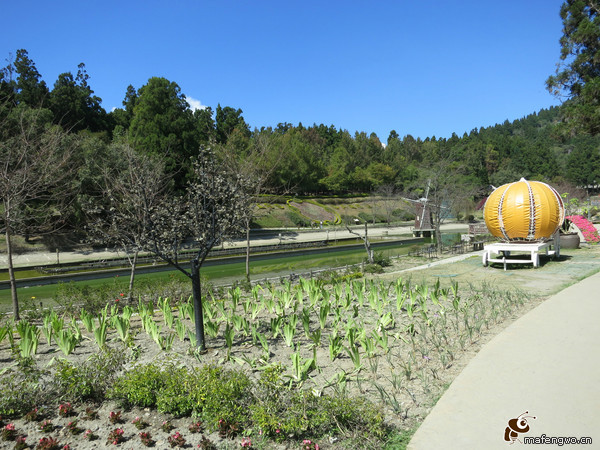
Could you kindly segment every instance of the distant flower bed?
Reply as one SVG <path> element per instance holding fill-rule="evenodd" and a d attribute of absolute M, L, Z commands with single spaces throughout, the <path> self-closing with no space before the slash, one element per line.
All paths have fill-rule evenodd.
<path fill-rule="evenodd" d="M 574 215 L 570 216 L 566 216 L 581 232 L 586 242 L 600 242 L 600 236 L 597 230 L 591 222 L 584 217 L 580 215 Z"/>

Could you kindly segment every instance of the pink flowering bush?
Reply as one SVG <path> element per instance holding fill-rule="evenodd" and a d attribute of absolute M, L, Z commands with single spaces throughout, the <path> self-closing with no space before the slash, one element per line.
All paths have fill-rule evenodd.
<path fill-rule="evenodd" d="M 35 448 L 38 450 L 59 450 L 60 448 L 60 443 L 55 438 L 51 437 L 44 437 L 39 440 L 39 441 Z"/>
<path fill-rule="evenodd" d="M 124 430 L 121 428 L 116 428 L 109 433 L 107 441 L 107 444 L 111 444 L 116 445 L 124 441 Z"/>
<path fill-rule="evenodd" d="M 26 442 L 26 436 L 22 435 L 16 438 L 16 440 L 14 448 L 16 450 L 24 450 L 29 448 L 29 446 Z"/>
<path fill-rule="evenodd" d="M 302 445 L 302 450 L 319 450 L 319 445 L 315 443 L 308 439 L 304 439 Z"/>
<path fill-rule="evenodd" d="M 176 447 L 180 448 L 185 446 L 186 445 L 186 441 L 184 437 L 178 432 L 176 432 L 168 437 L 168 441 L 171 447 Z"/>
<path fill-rule="evenodd" d="M 71 403 L 67 402 L 68 403 L 60 404 L 59 407 L 58 412 L 60 417 L 68 417 L 70 416 L 75 412 Z"/>
<path fill-rule="evenodd" d="M 565 217 L 568 219 L 580 230 L 586 242 L 592 242 L 596 243 L 600 242 L 600 236 L 597 230 L 591 222 L 584 217 L 580 215 L 573 215 Z"/>
<path fill-rule="evenodd" d="M 13 423 L 9 423 L 1 430 L 2 439 L 6 441 L 12 441 L 16 439 L 17 433 L 15 426 Z"/>

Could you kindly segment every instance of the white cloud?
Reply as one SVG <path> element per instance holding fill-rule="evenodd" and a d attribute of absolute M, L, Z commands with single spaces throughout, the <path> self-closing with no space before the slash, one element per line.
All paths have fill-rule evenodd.
<path fill-rule="evenodd" d="M 192 110 L 192 111 L 199 110 L 203 110 L 207 108 L 207 106 L 202 104 L 200 100 L 197 100 L 191 97 L 186 96 L 185 98 L 187 102 L 190 106 Z"/>

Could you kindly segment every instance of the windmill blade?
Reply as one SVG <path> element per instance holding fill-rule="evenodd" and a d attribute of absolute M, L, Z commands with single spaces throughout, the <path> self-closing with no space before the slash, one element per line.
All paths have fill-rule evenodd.
<path fill-rule="evenodd" d="M 431 180 L 429 178 L 428 180 L 425 197 L 425 204 L 427 203 Z M 422 224 L 425 217 L 426 208 L 424 205 L 423 209 L 420 223 Z"/>

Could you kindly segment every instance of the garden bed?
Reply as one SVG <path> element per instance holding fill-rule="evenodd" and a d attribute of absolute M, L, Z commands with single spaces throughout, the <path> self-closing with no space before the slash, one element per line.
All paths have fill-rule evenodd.
<path fill-rule="evenodd" d="M 316 280 L 257 287 L 247 294 L 235 288 L 204 302 L 208 350 L 205 354 L 195 353 L 188 298 L 156 301 L 150 309 L 144 301 L 130 317 L 117 300 L 106 311 L 106 336 L 101 334 L 102 313 L 72 319 L 47 316 L 30 322 L 40 329 L 39 343 L 31 365 L 15 365 L 22 350 L 24 330 L 13 329 L 13 345 L 6 335 L 0 343 L 0 367 L 3 371 L 0 401 L 5 426 L 11 420 L 19 433 L 26 434 L 29 445 L 49 436 L 74 448 L 110 448 L 109 436 L 116 428 L 123 429 L 124 448 L 142 448 L 140 432 L 131 421 L 142 418 L 158 449 L 170 446 L 168 438 L 178 431 L 190 446 L 200 445 L 203 436 L 221 448 L 240 448 L 243 439 L 255 448 L 302 448 L 303 439 L 318 443 L 321 448 L 398 448 L 402 433 L 415 428 L 479 346 L 515 318 L 541 301 L 546 292 L 536 292 L 536 286 L 546 285 L 555 270 L 573 277 L 554 280 L 554 287 L 590 273 L 599 262 L 597 249 L 575 251 L 571 257 L 579 271 L 566 271 L 566 261 L 547 263 L 537 270 L 525 269 L 514 271 L 511 280 L 530 279 L 530 286 L 522 282 L 520 290 L 504 290 L 484 281 L 510 277 L 505 271 L 481 268 L 479 258 L 404 275 L 388 275 L 375 279 L 341 279 L 327 286 Z M 230 417 L 214 405 L 230 400 L 229 393 L 220 401 L 195 398 L 184 386 L 192 384 L 208 366 L 224 371 L 218 380 L 227 379 L 230 373 L 248 381 L 236 402 L 245 408 Z M 147 383 L 167 379 L 183 381 L 156 390 L 167 392 L 170 400 L 139 401 Z M 61 351 L 54 338 L 50 346 L 45 337 L 53 321 L 62 338 L 80 332 L 72 351 Z M 24 414 L 38 407 L 53 424 L 51 432 L 41 432 L 41 420 L 26 422 Z M 37 370 L 50 371 L 41 375 L 42 385 L 21 382 Z M 72 402 L 75 415 L 60 417 L 59 405 Z M 203 433 L 191 433 L 188 425 L 203 420 Z M 155 369 L 176 376 L 162 377 L 140 376 Z M 111 424 L 109 414 L 122 413 L 124 424 Z M 89 429 L 99 438 L 95 441 L 84 440 L 84 431 Z M 75 418 L 81 433 L 73 435 L 68 426 Z M 163 421 L 171 421 L 175 428 L 167 433 L 161 429 Z M 98 419 L 86 419 L 88 406 L 98 412 Z M 355 415 L 338 416 L 340 403 Z M 314 412 L 325 408 L 329 422 Z M 235 427 L 222 430 L 221 419 Z M 265 386 L 271 386 L 271 395 L 265 396 Z M 124 376 L 134 381 L 123 384 Z M 485 270 L 480 280 L 469 286 Z M 275 415 L 265 413 L 274 407 Z"/>

